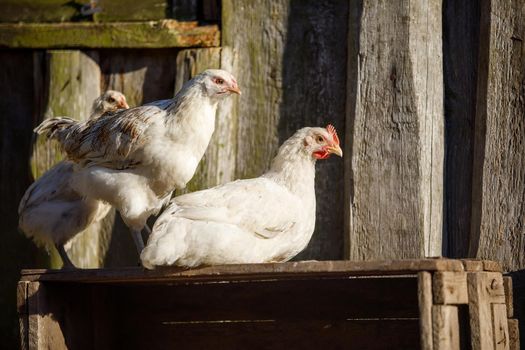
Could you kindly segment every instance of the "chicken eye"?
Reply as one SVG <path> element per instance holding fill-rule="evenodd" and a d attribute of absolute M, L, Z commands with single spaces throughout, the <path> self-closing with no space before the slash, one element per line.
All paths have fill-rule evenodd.
<path fill-rule="evenodd" d="M 116 101 L 113 97 L 109 97 L 108 100 L 109 103 L 114 103 Z"/>
<path fill-rule="evenodd" d="M 324 142 L 324 138 L 321 136 L 317 136 L 317 142 L 319 143 L 323 143 Z"/>
<path fill-rule="evenodd" d="M 224 83 L 224 80 L 220 78 L 216 78 L 215 81 L 216 84 L 221 85 Z"/>

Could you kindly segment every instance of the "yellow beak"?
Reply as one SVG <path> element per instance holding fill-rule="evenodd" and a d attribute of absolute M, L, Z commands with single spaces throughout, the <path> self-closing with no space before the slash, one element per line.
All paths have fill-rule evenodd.
<path fill-rule="evenodd" d="M 233 86 L 228 89 L 228 90 L 239 95 L 241 95 L 241 92 L 238 86 L 236 85 Z"/>
<path fill-rule="evenodd" d="M 327 147 L 327 151 L 330 153 L 337 155 L 341 157 L 343 157 L 343 152 L 339 145 L 335 145 Z"/>

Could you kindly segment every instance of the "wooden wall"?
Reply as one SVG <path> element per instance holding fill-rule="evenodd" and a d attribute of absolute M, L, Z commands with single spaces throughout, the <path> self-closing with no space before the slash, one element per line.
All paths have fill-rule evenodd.
<path fill-rule="evenodd" d="M 0 317 L 0 330 L 13 339 L 14 284 L 20 267 L 58 266 L 17 232 L 16 206 L 32 177 L 58 159 L 51 151 L 32 153 L 32 128 L 46 115 L 85 113 L 89 101 L 99 92 L 110 88 L 124 91 L 131 106 L 172 96 L 183 82 L 207 67 L 222 67 L 235 73 L 244 94 L 222 105 L 218 113 L 217 130 L 188 192 L 238 178 L 257 176 L 265 170 L 281 142 L 302 126 L 334 124 L 344 143 L 345 158 L 318 162 L 316 188 L 318 203 L 316 231 L 308 247 L 297 259 L 366 259 L 434 256 L 473 257 L 498 260 L 509 270 L 525 269 L 524 193 L 525 137 L 525 6 L 521 0 L 481 0 L 319 1 L 310 0 L 242 1 L 174 1 L 147 0 L 158 5 L 155 11 L 145 11 L 138 19 L 158 20 L 177 13 L 179 18 L 212 20 L 222 10 L 221 45 L 208 27 L 205 39 L 191 44 L 169 35 L 165 46 L 156 35 L 153 49 L 129 49 L 129 37 L 112 48 L 107 40 L 97 48 L 91 36 L 90 47 L 61 47 L 54 51 L 43 51 L 32 41 L 13 41 L 10 47 L 8 35 L 0 35 L 0 41 L 9 47 L 0 51 L 1 170 L 0 189 L 3 198 L 0 209 L 5 238 L 0 241 L 2 274 L 6 282 L 1 289 L 0 306 L 9 311 L 6 319 Z M 94 264 L 109 266 L 135 265 L 138 259 L 128 233 L 117 215 L 114 226 L 112 216 L 105 225 L 113 230 L 99 242 Z M 79 10 L 50 11 L 59 1 L 48 1 L 44 12 L 56 14 L 37 18 L 41 22 L 75 21 Z M 12 9 L 24 2 L 8 1 L 6 7 L 12 15 L 0 14 L 0 22 L 26 21 L 30 13 Z M 69 74 L 60 60 L 68 55 L 88 64 L 70 67 Z M 94 16 L 103 23 L 123 15 L 110 12 Z M 86 255 L 81 238 L 71 249 L 77 257 Z M 90 69 L 85 81 L 75 77 Z M 191 29 L 196 36 L 202 29 Z M 26 50 L 15 49 L 27 44 Z"/>

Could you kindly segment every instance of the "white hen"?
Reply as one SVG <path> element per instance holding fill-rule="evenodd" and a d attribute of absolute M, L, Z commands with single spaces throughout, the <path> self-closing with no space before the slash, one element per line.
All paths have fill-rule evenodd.
<path fill-rule="evenodd" d="M 209 189 L 184 195 L 174 198 L 172 203 L 156 221 L 146 247 L 141 254 L 142 265 L 148 268 L 165 265 L 175 265 L 187 267 L 218 264 L 280 262 L 289 260 L 306 247 L 314 231 L 316 206 L 314 182 L 316 159 L 327 159 L 331 153 L 343 156 L 335 129 L 330 125 L 326 128 L 304 128 L 299 130 L 280 147 L 277 156 L 273 159 L 270 170 L 259 178 L 239 180 Z"/>
<path fill-rule="evenodd" d="M 105 217 L 111 206 L 96 200 L 84 198 L 71 188 L 70 183 L 74 176 L 74 163 L 67 161 L 61 161 L 45 173 L 27 189 L 19 205 L 19 226 L 28 238 L 32 238 L 40 246 L 48 247 L 55 245 L 66 267 L 74 267 L 65 250 L 64 246 L 68 241 L 81 232 L 92 223 Z M 93 103 L 89 119 L 95 119 L 100 117 L 105 113 L 129 108 L 124 95 L 117 91 L 109 90 L 96 99 Z"/>
<path fill-rule="evenodd" d="M 192 177 L 207 147 L 215 127 L 215 116 L 218 102 L 232 93 L 240 93 L 236 80 L 230 73 L 222 70 L 206 70 L 186 83 L 173 99 L 159 101 L 100 118 L 93 122 L 80 123 L 64 118 L 56 118 L 46 121 L 36 131 L 55 138 L 60 142 L 70 158 L 79 164 L 78 174 L 72 182 L 72 187 L 87 197 L 105 201 L 117 208 L 126 224 L 131 230 L 139 254 L 144 246 L 140 233 L 149 216 L 157 214 L 164 204 L 169 200 L 174 189 L 183 188 Z"/>

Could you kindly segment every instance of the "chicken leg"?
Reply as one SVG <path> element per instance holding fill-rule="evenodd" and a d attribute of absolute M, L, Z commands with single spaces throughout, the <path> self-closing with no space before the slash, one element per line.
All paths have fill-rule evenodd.
<path fill-rule="evenodd" d="M 140 255 L 145 246 L 142 238 L 141 231 L 142 230 L 130 229 L 133 239 L 137 249 L 139 255 Z"/>
<path fill-rule="evenodd" d="M 65 250 L 64 245 L 60 244 L 56 244 L 56 247 L 61 258 L 63 262 L 63 269 L 76 269 L 76 267 L 72 262 L 69 257 L 66 251 Z"/>

